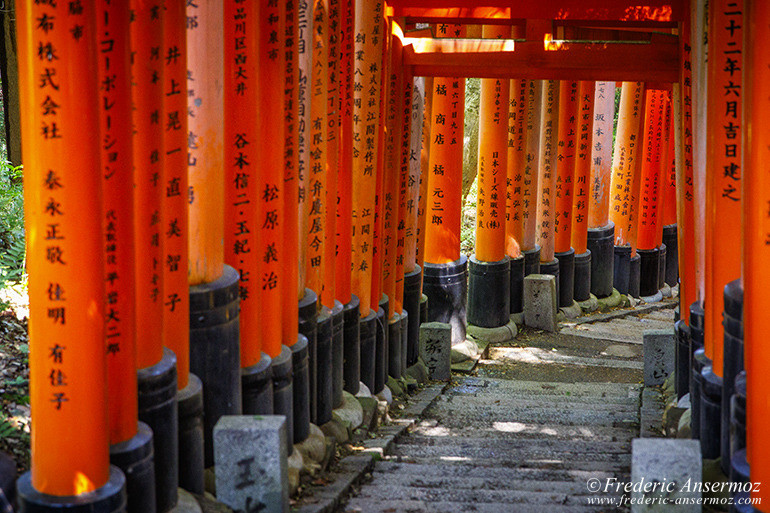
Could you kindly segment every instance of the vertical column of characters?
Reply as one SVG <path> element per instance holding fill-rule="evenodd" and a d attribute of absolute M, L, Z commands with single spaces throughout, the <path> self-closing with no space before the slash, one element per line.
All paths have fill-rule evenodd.
<path fill-rule="evenodd" d="M 528 82 L 527 101 L 526 140 L 526 161 L 523 169 L 522 192 L 522 216 L 523 232 L 521 246 L 522 251 L 536 250 L 537 214 L 538 168 L 540 135 L 542 86 L 542 81 L 532 80 Z"/>
<path fill-rule="evenodd" d="M 430 150 L 432 142 L 431 136 L 432 132 L 433 93 L 434 77 L 424 77 L 424 103 L 422 119 L 422 132 L 420 150 L 420 172 L 419 199 L 417 206 L 417 232 L 416 255 L 417 265 L 424 269 L 427 232 L 427 219 L 428 191 L 430 167 Z"/>
<path fill-rule="evenodd" d="M 506 229 L 506 254 L 513 259 L 521 256 L 521 245 L 523 234 L 522 198 L 523 190 L 523 172 L 526 162 L 526 124 L 528 96 L 528 81 L 524 79 L 514 79 L 510 81 L 509 102 L 509 126 L 506 192 Z"/>
<path fill-rule="evenodd" d="M 576 147 L 577 107 L 578 81 L 560 80 L 559 103 L 558 136 L 556 155 L 556 168 L 554 228 L 555 236 L 555 251 L 559 253 L 569 251 L 571 247 L 571 238 L 572 212 Z"/>
<path fill-rule="evenodd" d="M 399 59 L 397 69 L 399 76 L 401 94 L 399 98 L 397 120 L 401 123 L 400 138 L 397 142 L 400 157 L 399 162 L 397 229 L 395 270 L 396 276 L 396 289 L 395 293 L 396 301 L 396 312 L 401 313 L 403 308 L 405 269 L 409 265 L 405 262 L 406 254 L 407 229 L 408 215 L 407 209 L 408 195 L 410 188 L 410 158 L 412 98 L 413 94 L 413 76 L 403 65 L 403 60 Z M 396 38 L 393 53 L 396 54 L 395 47 L 399 45 L 403 46 L 403 34 L 398 26 L 394 23 L 394 33 Z"/>
<path fill-rule="evenodd" d="M 665 212 L 664 203 L 668 180 L 673 174 L 673 142 L 674 136 L 671 128 L 673 121 L 672 90 L 665 89 L 663 96 L 663 109 L 660 146 L 660 157 L 661 161 L 658 182 L 658 197 L 656 213 L 656 228 L 655 247 L 660 247 L 663 242 L 664 212 Z"/>
<path fill-rule="evenodd" d="M 100 37 L 98 59 L 99 79 L 101 87 L 99 92 L 104 229 L 105 281 L 105 338 L 108 370 L 110 443 L 115 444 L 131 439 L 136 433 L 138 412 L 136 362 L 134 264 L 134 228 L 133 177 L 130 74 L 130 39 L 129 34 L 130 12 L 128 3 L 99 2 L 97 10 L 97 33 Z"/>
<path fill-rule="evenodd" d="M 537 242 L 541 247 L 540 259 L 541 263 L 552 262 L 554 258 L 554 177 L 557 152 L 556 147 L 556 141 L 558 133 L 558 118 L 559 82 L 554 80 L 542 81 L 542 96 L 541 105 L 540 150 L 538 178 L 537 224 L 539 228 Z"/>
<path fill-rule="evenodd" d="M 17 3 L 19 66 L 21 98 L 26 233 L 29 279 L 30 401 L 33 418 L 31 450 L 31 481 L 35 491 L 56 496 L 77 495 L 95 490 L 107 483 L 109 471 L 104 299 L 104 243 L 101 195 L 104 170 L 99 161 L 104 144 L 78 144 L 84 134 L 99 134 L 99 111 L 107 77 L 101 78 L 101 92 L 97 89 L 98 49 L 105 49 L 96 32 L 95 3 L 38 1 Z"/>
<path fill-rule="evenodd" d="M 591 146 L 591 193 L 589 205 L 589 217 L 588 224 L 589 228 L 603 228 L 609 223 L 609 207 L 612 155 L 612 141 L 614 114 L 615 82 L 597 82 L 595 87 L 593 131 Z"/>
<path fill-rule="evenodd" d="M 383 231 L 384 220 L 383 211 L 385 199 L 384 195 L 386 163 L 389 163 L 389 152 L 387 146 L 388 124 L 387 115 L 390 78 L 389 72 L 390 64 L 389 51 L 390 41 L 389 18 L 383 18 L 378 27 L 378 33 L 382 35 L 380 82 L 382 86 L 379 98 L 379 105 L 382 121 L 376 128 L 377 145 L 380 149 L 375 162 L 376 183 L 374 209 L 372 253 L 372 270 L 371 305 L 376 305 L 381 301 L 386 274 L 383 269 L 384 248 L 382 247 L 384 238 Z"/>
<path fill-rule="evenodd" d="M 406 220 L 404 270 L 407 274 L 416 270 L 417 260 L 419 230 L 419 214 L 420 186 L 422 178 L 421 153 L 423 130 L 423 119 L 425 99 L 425 77 L 412 77 L 412 99 L 409 108 L 409 136 L 408 171 L 406 200 L 405 204 L 406 210 Z"/>
<path fill-rule="evenodd" d="M 595 83 L 591 81 L 580 81 L 578 88 L 579 101 L 577 106 L 578 128 L 574 176 L 572 226 L 571 244 L 577 255 L 585 254 L 587 250 L 588 208 L 590 188 L 591 154 L 591 145 L 593 129 L 594 93 Z"/>
<path fill-rule="evenodd" d="M 262 350 L 272 358 L 280 354 L 283 341 L 281 295 L 284 291 L 282 264 L 286 260 L 283 253 L 284 205 L 284 144 L 285 140 L 284 107 L 284 82 L 277 77 L 284 77 L 285 43 L 285 3 L 278 0 L 260 0 L 258 5 L 257 40 L 259 77 L 266 77 L 259 81 L 257 131 L 258 135 L 254 159 L 256 163 L 255 183 L 257 196 L 256 215 L 256 227 L 259 232 L 257 239 L 257 290 L 260 306 L 260 328 L 262 336 Z M 296 342 L 296 335 L 288 340 Z"/>
<path fill-rule="evenodd" d="M 674 102 L 675 92 L 672 91 L 668 116 L 668 137 L 667 160 L 664 164 L 662 185 L 663 189 L 661 197 L 662 210 L 661 214 L 662 226 L 667 226 L 677 224 L 676 168 L 677 170 L 676 157 L 677 146 L 675 141 L 676 119 L 674 111 Z"/>
<path fill-rule="evenodd" d="M 377 135 L 377 128 L 380 121 L 380 98 L 382 82 L 382 29 L 384 4 L 379 0 L 356 0 L 355 10 L 353 70 L 353 126 L 352 133 L 353 147 L 352 151 L 353 163 L 352 171 L 353 265 L 352 290 L 360 298 L 360 315 L 368 317 L 371 305 L 372 272 L 371 272 L 376 179 L 375 168 L 378 154 L 380 150 Z"/>
<path fill-rule="evenodd" d="M 187 54 L 188 170 L 189 249 L 189 285 L 196 285 L 215 281 L 223 274 L 224 250 L 224 179 L 224 150 L 225 146 L 223 125 L 224 95 L 223 80 L 224 68 L 223 3 L 213 0 L 198 0 L 186 4 Z"/>
<path fill-rule="evenodd" d="M 187 386 L 189 375 L 189 330 L 188 249 L 189 239 L 187 157 L 186 149 L 188 133 L 187 101 L 185 85 L 187 66 L 185 1 L 180 0 L 166 0 L 164 18 L 163 74 L 164 87 L 163 96 L 163 157 L 162 222 L 164 229 L 163 281 L 164 293 L 163 344 L 175 353 L 177 362 L 177 386 L 180 391 Z"/>
<path fill-rule="evenodd" d="M 640 176 L 640 184 L 637 221 L 638 228 L 637 245 L 640 250 L 652 250 L 656 248 L 657 228 L 657 212 L 659 192 L 658 188 L 662 162 L 661 155 L 664 119 L 664 91 L 649 89 L 646 94 L 646 102 L 642 151 L 642 157 L 638 172 Z"/>
<path fill-rule="evenodd" d="M 312 72 L 313 24 L 312 20 L 313 12 L 313 5 L 311 1 L 305 0 L 298 0 L 297 33 L 297 167 L 298 189 L 298 230 L 299 256 L 297 292 L 299 301 L 304 296 L 306 285 L 307 244 L 305 243 L 308 227 L 305 206 L 307 198 L 308 182 L 310 131 L 310 83 Z"/>
<path fill-rule="evenodd" d="M 163 43 L 163 4 L 158 0 L 134 0 L 130 3 L 133 14 L 133 20 L 130 27 L 132 46 L 132 81 L 133 125 L 134 195 L 135 207 L 134 214 L 136 295 L 135 299 L 136 319 L 137 368 L 147 368 L 161 361 L 163 347 L 162 333 L 164 304 L 163 287 L 163 243 L 165 234 L 161 213 L 164 185 L 162 181 L 163 164 L 161 160 L 164 122 L 162 118 L 163 80 L 163 58 L 161 54 Z"/>

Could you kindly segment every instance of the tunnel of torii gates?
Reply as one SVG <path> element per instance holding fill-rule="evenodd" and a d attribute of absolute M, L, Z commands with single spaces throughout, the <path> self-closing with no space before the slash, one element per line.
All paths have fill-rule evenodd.
<path fill-rule="evenodd" d="M 760 124 L 770 113 L 770 97 L 760 92 L 770 83 L 770 1 L 743 0 L 677 0 L 617 1 L 409 0 L 149 0 L 76 2 L 27 0 L 16 3 L 30 302 L 32 465 L 17 483 L 23 512 L 89 503 L 99 511 L 122 511 L 127 486 L 129 511 L 169 511 L 177 501 L 177 486 L 202 494 L 204 469 L 213 465 L 212 428 L 222 414 L 285 414 L 290 446 L 307 438 L 310 424 L 326 424 L 345 391 L 356 394 L 361 382 L 375 394 L 417 362 L 420 321 L 451 322 L 453 344 L 464 344 L 466 324 L 500 327 L 521 311 L 524 275 L 540 272 L 557 276 L 559 307 L 619 292 L 651 301 L 678 282 L 677 395 L 691 394 L 693 436 L 700 439 L 704 457 L 717 458 L 734 481 L 770 482 L 770 446 L 759 441 L 769 425 L 770 352 L 759 340 L 769 330 L 770 174 L 770 130 Z M 481 77 L 476 248 L 470 260 L 459 252 L 465 77 Z M 754 494 L 770 504 L 770 487 Z"/>

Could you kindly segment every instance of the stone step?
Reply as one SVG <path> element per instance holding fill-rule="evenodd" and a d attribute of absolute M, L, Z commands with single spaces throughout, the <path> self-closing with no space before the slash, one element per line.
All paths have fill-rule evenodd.
<path fill-rule="evenodd" d="M 573 327 L 563 327 L 559 333 L 563 335 L 570 335 L 576 337 L 637 344 L 642 344 L 641 334 L 634 329 L 614 325 L 611 321 L 606 323 L 586 324 L 580 325 Z"/>
<path fill-rule="evenodd" d="M 435 461 L 468 461 L 497 459 L 499 461 L 556 463 L 563 462 L 569 468 L 583 468 L 576 462 L 604 462 L 630 465 L 631 457 L 630 452 L 586 452 L 570 451 L 567 444 L 556 444 L 554 446 L 516 447 L 490 447 L 451 445 L 438 445 L 428 446 L 408 441 L 395 444 L 392 449 L 392 454 L 411 460 L 411 458 L 431 458 Z"/>
<path fill-rule="evenodd" d="M 450 407 L 454 405 L 478 405 L 496 409 L 518 406 L 518 407 L 541 408 L 546 400 L 549 406 L 557 408 L 573 408 L 577 407 L 597 411 L 633 411 L 639 408 L 639 398 L 604 398 L 600 396 L 584 396 L 580 397 L 566 396 L 545 396 L 532 394 L 524 396 L 510 392 L 487 392 L 476 394 L 450 394 L 442 397 L 434 403 L 434 407 L 446 405 Z"/>
<path fill-rule="evenodd" d="M 614 320 L 612 323 L 619 326 L 627 326 L 631 328 L 636 328 L 643 332 L 644 330 L 657 329 L 673 329 L 673 322 L 666 320 L 652 319 L 633 316 Z"/>
<path fill-rule="evenodd" d="M 643 370 L 643 362 L 632 359 L 619 359 L 607 357 L 590 357 L 567 354 L 557 351 L 548 351 L 535 347 L 518 347 L 516 348 L 494 348 L 491 355 L 491 359 L 496 360 L 503 365 L 508 361 L 531 364 L 542 365 L 558 364 L 567 365 L 592 366 L 598 367 Z"/>
<path fill-rule="evenodd" d="M 515 460 L 497 457 L 485 458 L 479 456 L 469 457 L 434 456 L 430 455 L 425 456 L 423 451 L 422 455 L 405 456 L 401 455 L 387 457 L 386 461 L 425 465 L 450 464 L 473 465 L 477 467 L 500 468 L 520 468 L 537 469 L 553 471 L 568 471 L 601 472 L 624 476 L 625 481 L 630 473 L 630 454 L 621 461 L 606 461 L 584 460 L 575 458 L 543 459 Z"/>
<path fill-rule="evenodd" d="M 605 398 L 618 397 L 634 398 L 638 399 L 643 386 L 639 384 L 630 384 L 583 382 L 572 383 L 527 381 L 498 379 L 485 377 L 467 377 L 460 380 L 457 386 L 452 387 L 449 392 L 453 394 L 474 393 L 489 390 L 503 390 L 518 394 L 534 393 L 540 396 L 567 396 L 571 397 L 594 396 Z"/>
<path fill-rule="evenodd" d="M 675 313 L 673 308 L 666 308 L 647 313 L 642 316 L 643 318 L 670 321 L 671 323 L 675 322 Z"/>
<path fill-rule="evenodd" d="M 576 426 L 602 426 L 625 427 L 638 421 L 638 411 L 604 411 L 588 410 L 577 408 L 549 406 L 545 400 L 540 408 L 512 407 L 501 409 L 492 409 L 487 406 L 481 406 L 468 405 L 464 407 L 459 405 L 455 408 L 447 408 L 445 404 L 435 406 L 430 409 L 429 413 L 439 420 L 441 424 L 451 427 L 470 425 L 490 426 L 494 422 L 520 422 Z"/>
<path fill-rule="evenodd" d="M 606 507 L 569 505 L 548 503 L 547 509 L 544 510 L 543 504 L 517 504 L 514 511 L 509 503 L 477 503 L 470 505 L 466 503 L 448 502 L 444 501 L 427 503 L 413 500 L 388 499 L 379 497 L 374 499 L 364 498 L 353 498 L 342 511 L 346 513 L 398 513 L 402 512 L 415 513 L 466 513 L 470 511 L 477 513 L 507 513 L 513 511 L 517 513 L 542 513 L 546 511 L 550 513 L 583 513 L 607 511 Z"/>
<path fill-rule="evenodd" d="M 622 475 L 612 471 L 572 469 L 551 469 L 535 468 L 479 466 L 473 463 L 429 464 L 416 464 L 393 461 L 384 460 L 377 462 L 373 472 L 374 476 L 391 474 L 405 477 L 416 476 L 423 478 L 464 478 L 481 479 L 493 481 L 500 480 L 516 480 L 577 482 L 584 486 L 588 479 L 594 478 L 602 480 L 612 477 L 618 478 Z"/>
<path fill-rule="evenodd" d="M 518 439 L 541 438 L 545 436 L 564 439 L 591 440 L 599 442 L 615 441 L 620 442 L 627 442 L 640 435 L 637 429 L 626 429 L 598 426 L 572 426 L 546 425 L 514 421 L 503 421 L 494 423 L 490 427 L 483 427 L 479 426 L 450 428 L 432 423 L 421 423 L 413 428 L 412 434 L 419 436 L 442 436 L 464 438 L 484 437 L 489 439 L 508 438 L 513 435 Z"/>
<path fill-rule="evenodd" d="M 509 472 L 510 475 L 496 478 L 482 477 L 430 475 L 431 476 L 397 473 L 375 473 L 372 477 L 376 480 L 374 486 L 394 486 L 433 489 L 473 490 L 498 490 L 540 492 L 551 492 L 576 496 L 590 494 L 587 490 L 586 480 L 576 480 L 564 481 L 558 480 L 542 471 L 540 479 L 534 479 L 531 474 L 526 476 L 518 475 Z M 446 466 L 437 466 L 437 470 L 442 470 Z"/>
<path fill-rule="evenodd" d="M 474 450 L 501 450 L 518 454 L 525 457 L 531 454 L 551 454 L 568 453 L 576 455 L 589 455 L 600 454 L 604 455 L 629 453 L 631 449 L 631 442 L 606 442 L 549 438 L 540 438 L 520 439 L 510 436 L 506 439 L 502 438 L 462 438 L 439 436 L 426 436 L 416 435 L 412 433 L 396 444 L 399 448 L 409 445 L 419 445 L 426 448 L 436 448 L 449 451 Z"/>

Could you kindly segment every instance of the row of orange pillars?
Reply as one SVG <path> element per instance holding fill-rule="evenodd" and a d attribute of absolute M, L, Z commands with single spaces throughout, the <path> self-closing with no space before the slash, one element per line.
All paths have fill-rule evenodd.
<path fill-rule="evenodd" d="M 476 245 L 470 264 L 460 250 L 464 78 L 412 77 L 402 63 L 405 37 L 380 0 L 226 0 L 150 0 L 75 2 L 18 1 L 17 17 L 29 279 L 32 467 L 18 482 L 21 510 L 169 511 L 177 501 L 177 485 L 201 494 L 204 468 L 213 465 L 212 428 L 222 414 L 285 414 L 293 443 L 307 438 L 310 424 L 327 423 L 346 392 L 383 392 L 388 375 L 397 378 L 418 361 L 417 333 L 421 319 L 452 323 L 454 344 L 464 342 L 466 322 L 486 327 L 501 326 L 522 309 L 522 277 L 539 271 L 558 275 L 560 306 L 621 292 L 654 300 L 665 282 L 680 285 L 677 394 L 691 393 L 694 435 L 701 440 L 704 457 L 721 457 L 723 469 L 739 480 L 763 482 L 770 469 L 760 436 L 768 420 L 763 367 L 770 355 L 759 340 L 769 321 L 764 311 L 770 232 L 769 132 L 760 123 L 770 104 L 760 88 L 770 80 L 766 45 L 770 4 L 756 0 L 693 2 L 691 24 L 683 24 L 681 81 L 672 84 L 483 79 L 481 89 Z M 510 28 L 443 25 L 409 30 L 410 36 L 510 38 Z M 616 88 L 620 88 L 617 129 L 614 123 Z"/>

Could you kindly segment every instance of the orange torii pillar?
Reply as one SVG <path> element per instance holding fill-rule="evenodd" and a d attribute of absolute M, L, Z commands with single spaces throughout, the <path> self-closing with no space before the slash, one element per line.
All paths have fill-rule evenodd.
<path fill-rule="evenodd" d="M 554 212 L 555 208 L 554 196 L 557 150 L 559 106 L 559 81 L 553 80 L 543 80 L 542 85 L 541 112 L 539 132 L 540 137 L 538 169 L 537 208 L 537 241 L 540 248 L 540 273 L 554 275 L 556 280 L 556 298 L 560 298 L 559 263 L 555 256 Z"/>
<path fill-rule="evenodd" d="M 742 171 L 747 167 L 743 164 L 742 109 L 743 104 L 742 77 L 743 63 L 744 9 L 743 0 L 718 0 L 710 5 L 709 42 L 707 144 L 706 239 L 710 252 L 705 261 L 706 285 L 705 289 L 704 366 L 699 376 L 695 376 L 696 383 L 700 382 L 700 430 L 699 435 L 703 457 L 714 459 L 722 455 L 729 456 L 729 444 L 721 444 L 722 433 L 729 435 L 729 430 L 722 430 L 721 421 L 729 422 L 729 412 L 723 412 L 723 392 L 732 397 L 736 375 L 743 369 L 743 352 L 731 345 L 729 354 L 725 352 L 726 332 L 723 325 L 731 311 L 725 308 L 725 287 L 741 277 L 741 252 L 742 234 L 738 224 L 741 215 Z M 754 187 L 754 182 L 747 182 L 744 192 Z M 763 393 L 754 388 L 753 393 Z M 748 273 L 751 281 L 756 278 Z"/>
<path fill-rule="evenodd" d="M 635 257 L 632 239 L 637 230 L 634 224 L 636 204 L 639 195 L 638 190 L 640 168 L 639 164 L 642 138 L 640 130 L 642 121 L 645 117 L 645 85 L 641 82 L 622 82 L 621 95 L 618 117 L 617 131 L 612 159 L 612 171 L 609 196 L 609 218 L 614 226 L 614 243 L 613 286 L 621 294 L 638 295 L 638 273 L 631 271 L 631 259 Z M 638 257 L 634 261 L 634 270 L 638 269 Z"/>
<path fill-rule="evenodd" d="M 412 89 L 411 104 L 404 105 L 405 123 L 409 123 L 408 130 L 408 140 L 404 140 L 408 152 L 407 159 L 407 180 L 404 201 L 405 214 L 404 257 L 404 282 L 403 304 L 408 316 L 406 366 L 410 367 L 418 362 L 419 350 L 419 327 L 421 323 L 420 306 L 422 299 L 422 268 L 417 263 L 417 241 L 419 200 L 421 176 L 421 167 L 420 150 L 421 146 L 425 92 L 425 77 L 410 77 L 410 84 Z"/>
<path fill-rule="evenodd" d="M 505 251 L 510 260 L 510 314 L 523 314 L 524 257 L 521 250 L 521 243 L 523 235 L 522 200 L 523 170 L 526 163 L 526 127 L 528 83 L 527 79 L 511 79 L 509 87 L 508 133 L 506 193 L 505 238 Z"/>
<path fill-rule="evenodd" d="M 643 140 L 641 148 L 641 161 L 638 168 L 640 185 L 637 194 L 638 200 L 634 215 L 637 228 L 636 237 L 637 252 L 640 259 L 639 294 L 648 302 L 660 300 L 662 296 L 659 291 L 660 245 L 659 237 L 660 187 L 663 162 L 667 159 L 666 137 L 668 118 L 665 111 L 669 106 L 666 97 L 668 93 L 662 90 L 649 88 L 646 92 Z"/>
<path fill-rule="evenodd" d="M 591 153 L 591 146 L 593 127 L 593 111 L 595 82 L 590 81 L 580 81 L 578 85 L 578 103 L 576 108 L 577 124 L 576 149 L 573 183 L 573 194 L 571 240 L 571 244 L 575 252 L 574 299 L 580 303 L 590 300 L 591 288 L 591 265 L 592 257 L 587 245 L 588 213 L 588 202 L 590 187 Z"/>
<path fill-rule="evenodd" d="M 109 77 L 113 78 L 111 87 L 103 89 L 100 94 L 101 126 L 102 188 L 103 196 L 105 275 L 105 302 L 104 307 L 106 324 L 105 343 L 107 359 L 109 403 L 110 462 L 125 472 L 128 490 L 137 491 L 128 496 L 128 510 L 133 511 L 155 511 L 155 483 L 152 429 L 138 420 L 138 390 L 137 386 L 134 300 L 133 170 L 130 81 L 129 5 L 104 2 L 97 2 L 97 34 L 102 34 L 98 58 L 100 83 Z"/>
<path fill-rule="evenodd" d="M 767 264 L 770 254 L 767 238 L 770 231 L 770 218 L 767 210 L 770 199 L 770 175 L 766 172 L 770 165 L 770 133 L 766 126 L 770 103 L 766 88 L 770 77 L 770 60 L 766 51 L 770 38 L 766 23 L 770 16 L 770 4 L 757 0 L 745 0 L 746 12 L 744 18 L 749 44 L 745 45 L 744 106 L 746 125 L 744 129 L 745 153 L 742 170 L 743 192 L 743 314 L 743 329 L 746 388 L 746 452 L 740 451 L 733 456 L 732 474 L 749 482 L 760 483 L 758 489 L 751 492 L 751 498 L 762 500 L 762 507 L 766 512 L 770 494 L 770 448 L 764 441 L 768 428 L 770 413 L 766 392 L 770 387 L 770 354 L 766 343 L 770 322 L 767 291 L 770 280 L 770 269 Z M 717 55 L 721 63 L 725 55 Z M 749 474 L 746 459 L 751 463 Z"/>
<path fill-rule="evenodd" d="M 104 267 L 105 241 L 103 232 L 101 147 L 91 138 L 92 144 L 78 144 L 84 134 L 99 134 L 98 76 L 96 18 L 94 3 L 85 3 L 83 10 L 74 13 L 64 2 L 43 4 L 30 1 L 17 3 L 19 70 L 21 98 L 25 207 L 30 306 L 29 334 L 30 348 L 30 400 L 33 417 L 30 471 L 21 476 L 17 484 L 19 503 L 23 511 L 56 511 L 78 508 L 110 512 L 125 511 L 125 478 L 122 471 L 109 465 L 110 432 L 108 417 L 107 361 L 105 348 Z"/>
<path fill-rule="evenodd" d="M 380 0 L 356 0 L 355 8 L 353 65 L 352 192 L 352 290 L 359 301 L 359 321 L 370 324 L 376 322 L 378 303 L 372 301 L 372 270 L 374 262 L 373 239 L 377 221 L 375 217 L 375 200 L 377 184 L 377 164 L 382 148 L 378 133 L 381 129 L 381 97 L 382 89 L 384 3 Z M 374 385 L 375 349 L 369 338 L 365 338 L 366 345 L 360 347 L 360 378 L 368 384 Z M 345 389 L 352 393 L 359 391 L 359 383 L 345 382 Z M 359 335 L 358 325 L 350 327 Z M 350 332 L 346 326 L 346 346 Z"/>
<path fill-rule="evenodd" d="M 224 263 L 225 211 L 224 156 L 224 89 L 222 84 L 224 69 L 223 3 L 216 0 L 203 0 L 187 4 L 187 37 L 188 179 L 189 238 L 190 330 L 190 370 L 202 380 L 204 396 L 204 461 L 207 468 L 214 464 L 212 429 L 222 415 L 236 415 L 242 412 L 239 318 L 240 277 L 238 271 Z M 246 235 L 238 238 L 239 251 L 255 247 L 256 243 Z M 247 197 L 239 197 L 237 201 L 239 207 L 248 208 Z M 238 157 L 252 163 L 245 155 Z"/>
<path fill-rule="evenodd" d="M 520 247 L 524 257 L 524 276 L 540 272 L 540 246 L 536 244 L 537 220 L 537 204 L 540 132 L 541 116 L 542 81 L 536 80 L 530 80 L 527 84 L 527 104 L 525 160 L 523 171 L 521 198 L 522 236 L 520 243 Z"/>
<path fill-rule="evenodd" d="M 614 274 L 614 239 L 615 225 L 609 220 L 609 206 L 612 169 L 612 143 L 615 102 L 615 82 L 597 82 L 595 86 L 594 99 L 593 128 L 591 143 L 591 156 L 590 195 L 588 205 L 587 249 L 591 251 L 591 293 L 598 297 L 606 297 L 612 294 Z"/>
<path fill-rule="evenodd" d="M 559 263 L 559 291 L 558 306 L 566 308 L 573 305 L 574 298 L 575 252 L 571 245 L 572 231 L 572 213 L 575 163 L 576 159 L 578 81 L 561 80 L 560 84 L 558 113 L 558 139 L 556 153 L 556 173 L 554 213 L 554 227 L 555 237 L 554 242 L 555 256 Z"/>
<path fill-rule="evenodd" d="M 465 78 L 434 77 L 431 94 L 432 95 L 428 182 L 426 194 L 426 217 L 423 292 L 428 298 L 427 320 L 433 322 L 444 322 L 452 325 L 452 345 L 464 343 L 466 332 L 467 256 L 460 254 L 461 195 L 465 92 Z M 441 24 L 436 29 L 438 37 L 464 37 L 465 26 Z"/>
<path fill-rule="evenodd" d="M 674 106 L 674 99 L 679 91 L 672 91 L 672 98 L 668 134 L 669 132 L 668 157 L 664 164 L 662 185 L 664 190 L 661 197 L 662 207 L 662 241 L 666 248 L 665 272 L 662 278 L 667 285 L 672 288 L 678 284 L 678 262 L 677 217 L 677 191 L 676 187 L 677 165 L 676 153 L 678 149 L 675 134 L 677 125 Z"/>
<path fill-rule="evenodd" d="M 424 278 L 425 270 L 424 266 L 427 219 L 426 220 L 427 204 L 427 195 L 429 179 L 429 158 L 431 142 L 433 87 L 434 77 L 424 77 L 424 108 L 422 112 L 422 133 L 419 152 L 420 172 L 419 199 L 417 206 L 416 263 L 423 271 L 421 286 L 422 294 L 420 305 L 420 322 L 428 322 L 428 304 L 427 296 L 424 292 Z"/>
<path fill-rule="evenodd" d="M 506 206 L 506 188 L 508 168 L 508 116 L 510 89 L 510 80 L 495 79 L 481 79 L 480 92 L 478 162 L 478 186 L 476 236 L 475 254 L 471 255 L 469 267 L 468 303 L 467 319 L 469 324 L 486 328 L 496 328 L 508 324 L 510 315 L 510 260 L 505 250 L 506 234 L 505 220 Z M 483 38 L 496 39 L 507 38 L 510 34 L 510 27 L 503 25 L 482 27 Z"/>
<path fill-rule="evenodd" d="M 148 424 L 153 432 L 154 445 L 157 512 L 164 512 L 173 508 L 177 500 L 178 476 L 178 412 L 175 398 L 177 387 L 176 355 L 169 349 L 163 347 L 163 319 L 168 300 L 164 294 L 164 246 L 169 228 L 163 224 L 162 206 L 165 190 L 163 179 L 163 136 L 166 124 L 162 117 L 164 92 L 163 70 L 164 62 L 160 49 L 163 45 L 163 12 L 151 1 L 135 0 L 130 3 L 133 19 L 130 25 L 132 53 L 132 101 L 134 180 L 134 255 L 136 287 L 135 306 L 135 334 L 136 338 L 139 398 L 139 419 Z"/>

